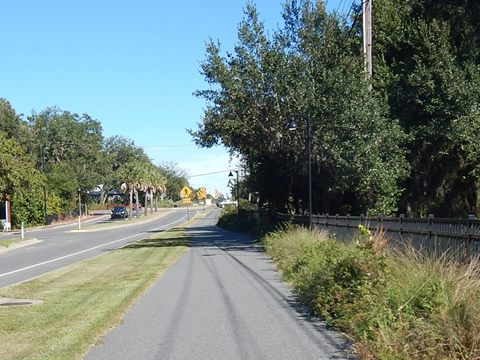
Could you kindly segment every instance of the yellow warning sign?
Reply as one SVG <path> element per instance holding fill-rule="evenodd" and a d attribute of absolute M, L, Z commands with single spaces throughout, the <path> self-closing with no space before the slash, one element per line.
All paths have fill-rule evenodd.
<path fill-rule="evenodd" d="M 192 192 L 192 191 L 189 187 L 185 186 L 184 186 L 180 192 L 180 196 L 183 198 L 188 198 Z"/>
<path fill-rule="evenodd" d="M 201 188 L 197 191 L 197 198 L 200 200 L 202 200 L 206 198 L 206 189 L 203 187 Z"/>

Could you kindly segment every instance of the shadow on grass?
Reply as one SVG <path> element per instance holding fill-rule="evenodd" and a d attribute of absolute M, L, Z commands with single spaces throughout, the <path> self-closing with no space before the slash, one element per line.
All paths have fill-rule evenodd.
<path fill-rule="evenodd" d="M 191 245 L 191 241 L 189 237 L 185 236 L 178 236 L 176 237 L 169 237 L 154 239 L 145 239 L 131 244 L 122 248 L 123 249 L 129 250 L 133 249 L 150 248 L 177 247 L 182 246 L 187 247 Z"/>

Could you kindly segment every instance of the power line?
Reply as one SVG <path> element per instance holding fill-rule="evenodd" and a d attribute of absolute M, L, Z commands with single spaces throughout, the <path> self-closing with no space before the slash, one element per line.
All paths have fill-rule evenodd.
<path fill-rule="evenodd" d="M 355 4 L 355 0 L 353 0 L 351 4 L 348 12 L 345 18 L 347 19 L 349 18 L 351 13 L 353 9 Z"/>
<path fill-rule="evenodd" d="M 139 147 L 144 148 L 173 148 L 190 147 L 194 147 L 197 145 L 189 144 L 172 144 L 170 145 L 138 145 Z"/>
<path fill-rule="evenodd" d="M 335 12 L 339 13 L 341 5 L 343 1 L 344 0 L 340 0 L 338 3 L 337 7 L 335 11 Z"/>
<path fill-rule="evenodd" d="M 353 21 L 349 31 L 347 35 L 347 39 L 351 37 L 351 33 L 353 30 L 360 15 L 361 13 L 363 16 L 363 12 L 361 11 L 357 11 L 356 13 Z M 350 15 L 350 13 L 353 9 L 355 2 L 355 0 L 354 0 L 350 9 L 348 16 Z M 368 1 L 369 0 L 365 0 L 361 2 L 361 5 L 363 5 L 364 1 Z"/>
<path fill-rule="evenodd" d="M 228 169 L 220 170 L 216 171 L 207 173 L 191 175 L 185 177 L 187 178 L 196 177 L 211 175 L 225 172 L 238 171 L 238 169 L 232 168 Z"/>
<path fill-rule="evenodd" d="M 345 9 L 346 3 L 347 5 L 347 0 L 345 0 L 342 7 L 341 13 L 343 14 Z"/>

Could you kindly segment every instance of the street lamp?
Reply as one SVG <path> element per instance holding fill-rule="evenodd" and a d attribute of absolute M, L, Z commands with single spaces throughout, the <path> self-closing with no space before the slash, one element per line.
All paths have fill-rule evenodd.
<path fill-rule="evenodd" d="M 230 170 L 228 177 L 230 178 L 229 182 L 229 184 L 232 177 L 233 179 L 233 175 L 232 171 L 236 172 L 236 201 L 237 201 L 236 205 L 237 209 L 237 213 L 239 213 L 239 188 L 238 175 L 238 170 Z"/>
<path fill-rule="evenodd" d="M 310 228 L 312 227 L 312 156 L 311 152 L 312 144 L 312 136 L 311 132 L 312 132 L 311 120 L 308 115 L 306 119 L 307 131 L 307 152 L 308 174 L 308 197 L 309 215 L 309 219 L 308 223 Z M 290 131 L 297 131 L 298 126 L 294 119 L 291 119 L 288 124 L 287 129 Z"/>

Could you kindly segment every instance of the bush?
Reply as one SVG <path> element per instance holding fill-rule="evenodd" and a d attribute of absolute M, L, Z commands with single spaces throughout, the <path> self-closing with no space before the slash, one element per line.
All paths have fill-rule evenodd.
<path fill-rule="evenodd" d="M 218 220 L 217 225 L 228 230 L 233 231 L 245 233 L 252 235 L 258 235 L 261 230 L 260 221 L 258 217 L 255 212 L 249 211 L 242 209 L 241 208 L 238 214 L 235 205 L 226 205 L 223 209 L 222 213 Z"/>
<path fill-rule="evenodd" d="M 386 260 L 383 254 L 377 252 L 372 242 L 364 242 L 356 246 L 350 246 L 330 238 L 327 232 L 311 231 L 301 228 L 293 228 L 284 233 L 271 234 L 264 239 L 265 246 L 277 262 L 285 278 L 292 283 L 302 302 L 310 306 L 312 310 L 330 323 L 343 329 L 352 328 L 361 338 L 369 338 L 374 327 L 374 319 L 367 319 L 361 315 L 362 310 L 369 311 L 378 306 L 377 299 L 384 290 L 387 269 Z"/>
<path fill-rule="evenodd" d="M 307 230 L 303 228 L 292 227 L 267 235 L 263 240 L 266 248 L 282 272 L 284 278 L 292 284 L 301 301 L 309 306 L 314 313 L 347 333 L 356 341 L 359 353 L 366 358 L 395 359 L 416 359 L 447 358 L 471 359 L 480 357 L 480 263 L 475 259 L 469 264 L 459 264 L 449 259 L 430 259 L 419 255 L 412 250 L 393 253 L 385 250 L 386 241 L 381 231 L 375 235 L 363 232 L 355 242 L 344 243 L 336 241 L 325 232 Z"/>
<path fill-rule="evenodd" d="M 33 188 L 19 189 L 12 195 L 12 207 L 11 211 L 12 219 L 12 226 L 19 228 L 22 222 L 27 226 L 31 226 L 43 224 L 44 220 L 43 205 L 43 190 L 37 187 L 31 187 Z"/>

